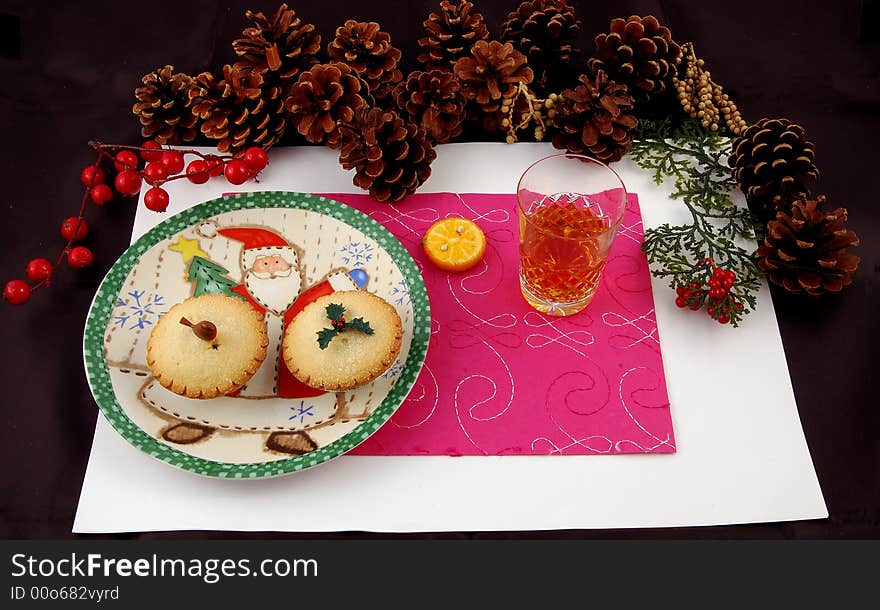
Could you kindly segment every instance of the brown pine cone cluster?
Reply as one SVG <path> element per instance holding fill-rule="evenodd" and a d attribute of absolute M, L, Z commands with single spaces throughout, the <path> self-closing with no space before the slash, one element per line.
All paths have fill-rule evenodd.
<path fill-rule="evenodd" d="M 751 208 L 765 220 L 773 218 L 778 210 L 786 210 L 792 199 L 802 199 L 809 195 L 809 187 L 820 175 L 814 163 L 815 145 L 807 140 L 804 129 L 786 119 L 772 119 L 764 118 L 747 128 L 733 143 L 729 164 L 733 169 L 733 175 L 746 197 Z"/>
<path fill-rule="evenodd" d="M 347 64 L 362 78 L 369 88 L 370 94 L 377 100 L 382 100 L 390 94 L 394 86 L 402 80 L 402 73 L 398 66 L 402 53 L 391 44 L 391 38 L 389 34 L 380 30 L 379 24 L 374 22 L 359 22 L 348 20 L 336 30 L 336 36 L 329 44 L 327 50 L 331 60 Z"/>
<path fill-rule="evenodd" d="M 580 55 L 580 50 L 576 45 L 581 23 L 575 16 L 574 8 L 567 4 L 566 0 L 526 0 L 514 11 L 509 13 L 502 26 L 501 41 L 512 43 L 514 47 L 526 56 L 529 65 L 535 74 L 534 86 L 542 92 L 551 82 L 564 82 L 566 76 L 573 76 L 571 62 Z"/>
<path fill-rule="evenodd" d="M 436 69 L 450 71 L 458 59 L 468 55 L 471 47 L 478 41 L 487 39 L 489 34 L 481 13 L 475 11 L 473 3 L 466 0 L 459 0 L 455 2 L 448 0 L 442 0 L 439 13 L 433 11 L 423 23 L 425 36 L 417 41 L 422 51 L 417 58 L 425 71 Z"/>
<path fill-rule="evenodd" d="M 339 158 L 343 169 L 355 169 L 353 184 L 368 191 L 376 201 L 396 202 L 415 192 L 418 187 L 427 180 L 431 172 L 430 164 L 435 159 L 436 154 L 426 134 L 415 122 L 402 119 L 396 112 L 373 108 L 363 109 L 358 110 L 353 121 L 341 125 L 342 145 Z"/>
<path fill-rule="evenodd" d="M 847 211 L 842 207 L 826 213 L 822 209 L 827 199 L 821 195 L 814 199 L 800 199 L 792 202 L 790 212 L 779 211 L 775 219 L 770 221 L 763 245 L 758 248 L 758 266 L 766 272 L 770 280 L 792 292 L 819 296 L 827 292 L 837 292 L 852 282 L 852 274 L 858 267 L 861 258 L 850 253 L 849 248 L 859 245 L 859 239 L 853 231 L 846 229 Z"/>
<path fill-rule="evenodd" d="M 465 115 L 465 99 L 458 79 L 450 72 L 442 70 L 433 70 L 425 72 L 419 71 L 412 72 L 407 79 L 394 89 L 393 96 L 397 107 L 419 125 L 429 136 L 435 144 L 445 143 L 462 133 L 462 125 Z"/>
<path fill-rule="evenodd" d="M 591 72 L 603 69 L 612 80 L 627 86 L 638 103 L 646 103 L 672 86 L 672 78 L 681 55 L 681 48 L 672 38 L 670 30 L 664 26 L 653 16 L 641 17 L 633 15 L 627 19 L 617 18 L 611 21 L 610 32 L 599 34 L 595 39 L 595 51 L 587 66 Z"/>
<path fill-rule="evenodd" d="M 352 121 L 356 111 L 368 105 L 362 95 L 362 81 L 347 64 L 336 62 L 328 64 L 319 64 L 302 73 L 292 89 L 286 101 L 287 108 L 290 113 L 290 122 L 309 142 L 326 145 L 331 148 L 337 148 L 341 145 L 339 127 L 340 123 Z"/>
<path fill-rule="evenodd" d="M 556 106 L 554 121 L 557 129 L 552 138 L 553 146 L 573 153 L 588 155 L 606 163 L 620 160 L 632 144 L 632 133 L 637 124 L 637 119 L 632 113 L 634 101 L 626 86 L 610 80 L 602 70 L 592 76 L 582 75 L 576 88 L 563 91 Z"/>
<path fill-rule="evenodd" d="M 286 125 L 286 117 L 283 106 L 284 100 L 278 87 L 264 87 L 263 76 L 251 70 L 226 64 L 223 69 L 223 79 L 218 79 L 210 72 L 204 72 L 195 78 L 189 91 L 189 95 L 192 111 L 201 121 L 201 132 L 207 137 L 215 141 L 219 152 L 230 152 L 237 155 L 243 153 L 244 149 L 255 144 L 268 149 L 283 135 Z"/>
<path fill-rule="evenodd" d="M 175 71 L 173 66 L 167 65 L 142 76 L 142 85 L 136 88 L 134 93 L 136 101 L 132 108 L 133 113 L 137 116 L 141 124 L 141 134 L 146 139 L 152 139 L 161 144 L 177 144 L 194 140 L 197 134 L 197 117 L 191 112 L 188 93 L 193 81 L 192 77 Z"/>
<path fill-rule="evenodd" d="M 471 57 L 460 58 L 455 64 L 454 73 L 461 83 L 465 98 L 474 102 L 485 116 L 495 117 L 504 100 L 512 100 L 517 93 L 520 85 L 527 85 L 533 81 L 533 71 L 528 67 L 526 57 L 509 43 L 479 41 L 471 48 Z"/>
<path fill-rule="evenodd" d="M 305 24 L 286 4 L 282 4 L 270 20 L 262 12 L 246 11 L 245 16 L 253 25 L 244 29 L 241 38 L 235 40 L 232 44 L 234 51 L 240 58 L 241 67 L 246 67 L 262 75 L 266 82 L 276 81 L 282 87 L 282 94 L 286 96 L 299 74 L 317 63 L 321 45 L 321 36 L 316 32 L 314 24 Z"/>

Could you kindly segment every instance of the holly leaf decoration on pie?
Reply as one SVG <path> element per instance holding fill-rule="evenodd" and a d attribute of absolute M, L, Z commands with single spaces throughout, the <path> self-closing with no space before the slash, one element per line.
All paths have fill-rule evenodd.
<path fill-rule="evenodd" d="M 355 318 L 350 321 L 346 321 L 344 315 L 345 310 L 344 306 L 334 303 L 330 303 L 325 309 L 327 317 L 331 322 L 331 328 L 324 328 L 317 332 L 317 338 L 320 349 L 325 349 L 336 336 L 347 329 L 353 329 L 371 336 L 374 332 L 370 324 L 361 317 Z"/>

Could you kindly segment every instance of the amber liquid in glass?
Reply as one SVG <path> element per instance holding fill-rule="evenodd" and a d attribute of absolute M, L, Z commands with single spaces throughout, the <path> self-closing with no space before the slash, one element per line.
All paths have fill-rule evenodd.
<path fill-rule="evenodd" d="M 610 230 L 610 222 L 595 205 L 587 208 L 570 203 L 540 206 L 527 217 L 520 210 L 520 234 L 521 278 L 527 300 L 532 301 L 526 291 L 541 300 L 562 304 L 580 302 L 591 298 L 597 288 L 605 262 L 607 253 L 606 237 Z"/>

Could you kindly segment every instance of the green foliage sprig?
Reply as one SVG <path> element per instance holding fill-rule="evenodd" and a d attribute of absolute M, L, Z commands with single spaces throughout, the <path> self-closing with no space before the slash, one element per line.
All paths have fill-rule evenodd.
<path fill-rule="evenodd" d="M 643 246 L 654 276 L 669 279 L 669 286 L 675 288 L 704 281 L 706 269 L 700 262 L 710 258 L 720 267 L 734 271 L 738 280 L 729 292 L 744 307 L 726 312 L 734 326 L 757 305 L 754 294 L 759 288 L 763 274 L 757 266 L 754 248 L 747 250 L 736 241 L 756 242 L 756 223 L 750 210 L 736 206 L 729 197 L 736 185 L 727 163 L 731 144 L 729 139 L 704 129 L 695 121 L 688 120 L 675 127 L 668 118 L 657 122 L 640 119 L 639 132 L 629 153 L 639 166 L 652 172 L 655 183 L 661 184 L 671 177 L 674 181 L 671 197 L 682 201 L 693 218 L 690 224 L 672 225 L 668 223 L 646 231 Z M 721 313 L 713 309 L 709 314 L 716 319 L 722 318 Z"/>
<path fill-rule="evenodd" d="M 359 317 L 346 322 L 344 315 L 344 306 L 339 304 L 331 303 L 325 309 L 327 317 L 331 320 L 331 328 L 325 328 L 317 332 L 317 339 L 321 350 L 325 349 L 335 336 L 347 329 L 353 329 L 371 336 L 375 332 L 368 322 Z"/>

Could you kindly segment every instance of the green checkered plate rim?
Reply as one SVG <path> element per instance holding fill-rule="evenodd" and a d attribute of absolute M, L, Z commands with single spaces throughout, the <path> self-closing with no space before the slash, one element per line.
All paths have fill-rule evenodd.
<path fill-rule="evenodd" d="M 83 343 L 85 368 L 92 393 L 103 414 L 122 437 L 146 454 L 181 469 L 201 475 L 224 478 L 257 478 L 281 475 L 315 466 L 346 453 L 364 441 L 389 419 L 409 393 L 422 367 L 430 339 L 430 309 L 425 284 L 413 259 L 400 242 L 383 226 L 362 212 L 341 203 L 306 193 L 265 191 L 226 196 L 199 204 L 167 219 L 148 231 L 126 250 L 110 269 L 99 288 L 87 317 Z M 248 463 L 227 463 L 192 456 L 157 440 L 145 432 L 130 419 L 119 403 L 113 389 L 104 348 L 104 337 L 118 295 L 131 270 L 141 255 L 160 242 L 212 216 L 231 211 L 258 208 L 287 208 L 307 210 L 329 216 L 347 224 L 373 239 L 386 250 L 402 273 L 410 289 L 413 309 L 413 337 L 406 362 L 397 382 L 374 412 L 353 430 L 327 445 L 303 455 L 279 460 Z"/>

